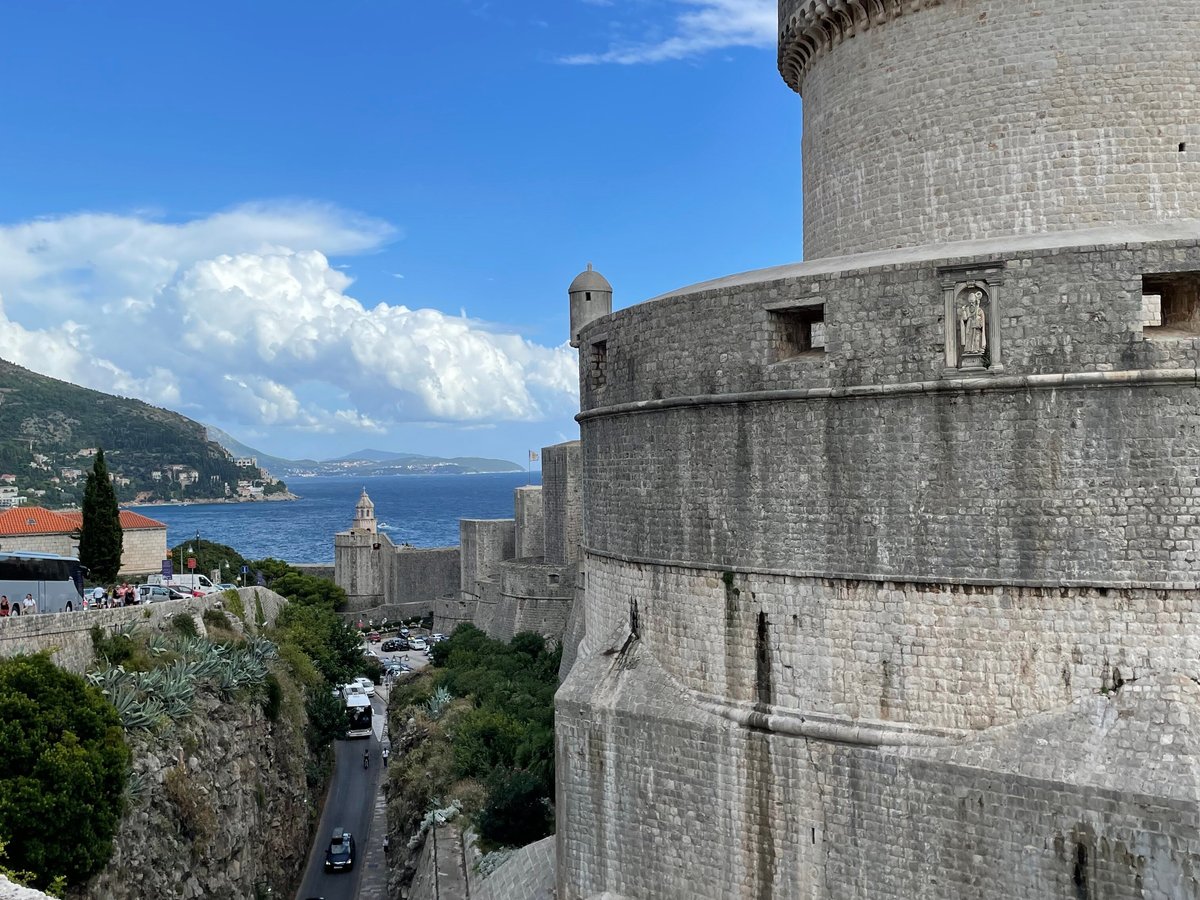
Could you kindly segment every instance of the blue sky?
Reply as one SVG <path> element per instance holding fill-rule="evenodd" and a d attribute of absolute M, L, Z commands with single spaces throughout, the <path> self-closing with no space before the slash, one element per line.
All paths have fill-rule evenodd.
<path fill-rule="evenodd" d="M 522 459 L 526 449 L 577 437 L 574 357 L 567 347 L 566 285 L 589 260 L 612 281 L 618 308 L 703 279 L 801 258 L 800 101 L 775 73 L 774 0 L 465 0 L 318 3 L 276 2 L 7 4 L 0 14 L 7 50 L 0 58 L 0 122 L 0 356 L 57 377 L 164 405 L 219 426 L 265 451 L 287 456 L 332 456 L 363 447 Z"/>

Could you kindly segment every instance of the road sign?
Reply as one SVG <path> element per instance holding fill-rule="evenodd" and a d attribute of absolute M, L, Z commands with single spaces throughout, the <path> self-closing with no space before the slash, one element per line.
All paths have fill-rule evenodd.
<path fill-rule="evenodd" d="M 173 562 L 169 559 L 163 559 L 161 566 L 161 573 L 164 578 L 170 579 L 173 575 Z"/>
<path fill-rule="evenodd" d="M 197 562 L 195 557 L 188 557 L 187 562 L 187 568 L 193 571 L 196 567 Z"/>
<path fill-rule="evenodd" d="M 245 575 L 249 574 L 250 570 L 249 565 L 242 565 L 241 570 L 241 574 Z"/>

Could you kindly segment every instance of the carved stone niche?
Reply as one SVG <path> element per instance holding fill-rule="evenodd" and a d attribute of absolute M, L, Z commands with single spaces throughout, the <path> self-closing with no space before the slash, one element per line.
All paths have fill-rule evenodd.
<path fill-rule="evenodd" d="M 1003 371 L 1002 350 L 999 323 L 1000 298 L 1005 262 L 998 262 L 942 267 L 938 269 L 944 301 L 945 357 L 945 377 L 989 376 Z"/>

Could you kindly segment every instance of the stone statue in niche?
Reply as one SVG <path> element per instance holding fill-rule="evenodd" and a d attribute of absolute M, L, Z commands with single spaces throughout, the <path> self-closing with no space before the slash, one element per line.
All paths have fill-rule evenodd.
<path fill-rule="evenodd" d="M 984 368 L 987 349 L 988 313 L 986 292 L 979 287 L 971 286 L 960 294 L 957 311 L 959 346 L 960 350 L 959 368 Z"/>

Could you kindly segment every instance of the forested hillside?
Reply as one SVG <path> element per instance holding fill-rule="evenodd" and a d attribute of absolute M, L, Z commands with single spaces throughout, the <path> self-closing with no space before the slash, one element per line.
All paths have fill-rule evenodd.
<path fill-rule="evenodd" d="M 82 493 L 83 480 L 92 464 L 91 448 L 103 447 L 120 502 L 138 499 L 195 499 L 225 496 L 225 484 L 235 489 L 239 479 L 261 479 L 259 470 L 238 467 L 229 453 L 208 438 L 202 425 L 179 414 L 135 400 L 105 394 L 35 373 L 0 359 L 0 476 L 15 475 L 17 488 L 30 504 L 57 506 L 77 502 Z"/>

